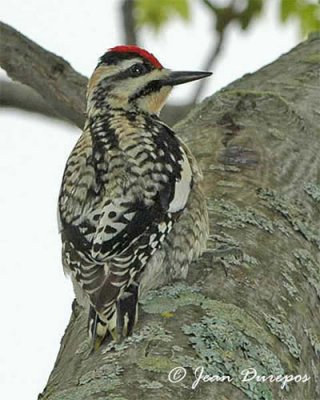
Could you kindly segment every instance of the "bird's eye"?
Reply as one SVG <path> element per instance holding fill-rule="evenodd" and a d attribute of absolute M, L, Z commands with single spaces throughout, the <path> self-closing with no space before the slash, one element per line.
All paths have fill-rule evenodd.
<path fill-rule="evenodd" d="M 134 65 L 130 67 L 130 74 L 132 77 L 136 77 L 141 75 L 147 72 L 147 67 L 143 64 L 134 64 Z"/>

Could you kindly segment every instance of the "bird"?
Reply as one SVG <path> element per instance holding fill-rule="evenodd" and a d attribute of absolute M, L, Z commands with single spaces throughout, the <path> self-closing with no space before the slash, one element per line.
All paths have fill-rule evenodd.
<path fill-rule="evenodd" d="M 168 96 L 175 86 L 211 76 L 210 72 L 174 71 L 164 67 L 152 53 L 135 45 L 121 45 L 108 49 L 100 59 L 88 83 L 86 117 L 83 131 L 67 161 L 63 175 L 58 201 L 58 221 L 62 244 L 62 262 L 65 272 L 71 277 L 77 302 L 88 313 L 88 333 L 93 350 L 98 349 L 107 340 L 118 342 L 133 333 L 138 317 L 138 302 L 152 289 L 186 278 L 191 261 L 200 256 L 205 249 L 209 233 L 206 199 L 201 186 L 203 175 L 189 148 L 159 116 Z"/>

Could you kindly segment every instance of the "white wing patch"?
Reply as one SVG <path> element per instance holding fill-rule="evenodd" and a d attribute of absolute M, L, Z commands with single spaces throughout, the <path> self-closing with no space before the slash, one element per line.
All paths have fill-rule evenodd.
<path fill-rule="evenodd" d="M 183 153 L 183 158 L 181 162 L 181 168 L 182 166 L 181 175 L 181 179 L 176 181 L 174 197 L 171 202 L 168 211 L 172 213 L 177 212 L 183 209 L 187 202 L 191 187 L 192 173 L 190 165 L 186 155 L 183 149 L 181 149 Z"/>
<path fill-rule="evenodd" d="M 59 207 L 58 205 L 57 210 L 57 220 L 58 228 L 58 232 L 61 233 L 63 228 L 61 218 Z"/>

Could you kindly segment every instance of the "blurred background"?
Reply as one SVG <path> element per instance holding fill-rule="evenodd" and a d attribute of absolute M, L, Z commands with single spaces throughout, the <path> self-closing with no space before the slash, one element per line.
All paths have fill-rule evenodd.
<path fill-rule="evenodd" d="M 209 70 L 213 72 L 212 78 L 177 88 L 172 95 L 166 119 L 171 122 L 175 116 L 179 118 L 194 104 L 247 73 L 251 73 L 271 62 L 303 40 L 309 32 L 319 29 L 320 17 L 318 0 L 84 0 L 70 0 L 63 2 L 56 0 L 7 0 L 2 3 L 2 21 L 10 25 L 46 49 L 63 57 L 81 74 L 89 76 L 101 55 L 110 47 L 123 43 L 137 44 L 153 52 L 165 67 L 182 70 Z M 60 257 L 60 242 L 56 220 L 56 203 L 65 162 L 80 133 L 79 129 L 57 118 L 38 95 L 25 86 L 11 82 L 4 71 L 0 70 L 0 112 L 1 124 L 0 147 L 2 151 L 0 159 L 0 219 L 1 223 L 0 238 L 2 285 L 0 296 L 2 322 L 1 337 L 0 381 L 2 398 L 32 400 L 43 389 L 58 352 L 60 340 L 69 319 L 73 297 L 71 284 L 63 275 Z"/>

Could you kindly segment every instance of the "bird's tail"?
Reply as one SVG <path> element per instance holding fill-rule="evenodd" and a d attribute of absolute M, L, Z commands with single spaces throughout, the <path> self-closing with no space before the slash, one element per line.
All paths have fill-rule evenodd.
<path fill-rule="evenodd" d="M 133 330 L 138 318 L 138 299 L 139 285 L 136 283 L 132 283 L 115 303 L 113 307 L 108 308 L 108 318 L 103 318 L 104 313 L 100 314 L 91 306 L 90 307 L 88 322 L 88 330 L 92 345 L 92 351 L 99 349 L 100 345 L 109 338 L 117 342 L 121 341 L 124 337 L 132 335 Z"/>

